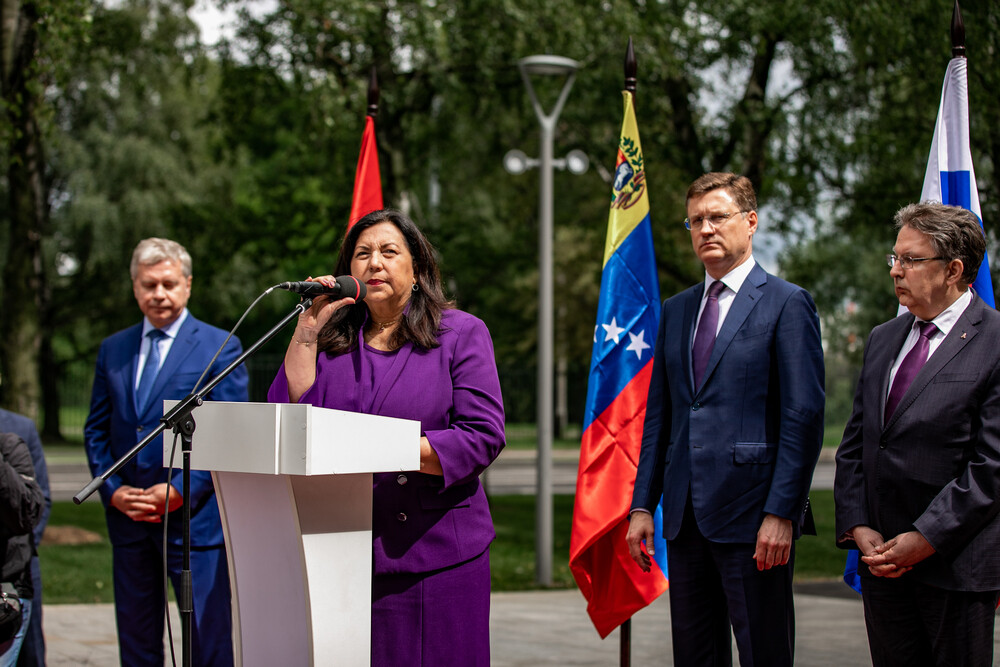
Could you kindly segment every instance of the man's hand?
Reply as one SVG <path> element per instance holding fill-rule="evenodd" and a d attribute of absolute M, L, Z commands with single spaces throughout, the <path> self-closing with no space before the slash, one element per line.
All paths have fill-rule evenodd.
<path fill-rule="evenodd" d="M 636 511 L 631 514 L 626 540 L 630 555 L 644 572 L 649 572 L 651 568 L 651 560 L 650 555 L 654 554 L 653 542 L 654 536 L 654 524 L 652 515 L 643 511 Z M 642 549 L 642 542 L 646 542 L 648 554 Z"/>
<path fill-rule="evenodd" d="M 789 560 L 792 542 L 792 521 L 768 513 L 764 519 L 757 535 L 756 548 L 753 557 L 756 561 L 758 570 L 763 571 L 779 565 L 786 565 Z"/>
<path fill-rule="evenodd" d="M 856 544 L 862 556 L 872 556 L 876 554 L 876 549 L 884 544 L 885 540 L 879 532 L 865 525 L 859 525 L 850 530 L 850 536 Z"/>
<path fill-rule="evenodd" d="M 901 534 L 882 544 L 874 547 L 872 555 L 864 555 L 861 559 L 868 565 L 872 575 L 890 578 L 897 578 L 909 571 L 918 563 L 935 553 L 935 549 L 928 542 L 918 531 L 911 531 Z"/>
<path fill-rule="evenodd" d="M 169 502 L 169 511 L 173 511 L 177 509 L 182 505 L 183 501 L 181 494 L 176 488 L 166 482 L 153 486 L 146 489 L 146 494 L 156 506 L 156 513 L 162 517 Z"/>
<path fill-rule="evenodd" d="M 165 482 L 146 489 L 124 485 L 115 491 L 110 500 L 111 505 L 133 520 L 157 523 L 161 521 L 169 499 L 169 508 L 171 512 L 182 505 L 182 498 L 178 490 Z"/>

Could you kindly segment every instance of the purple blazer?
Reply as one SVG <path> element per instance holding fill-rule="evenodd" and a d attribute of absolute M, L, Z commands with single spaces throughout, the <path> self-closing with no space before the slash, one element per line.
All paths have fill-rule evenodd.
<path fill-rule="evenodd" d="M 442 462 L 443 477 L 415 472 L 374 474 L 373 549 L 375 574 L 418 573 L 455 565 L 484 553 L 495 535 L 486 497 L 478 477 L 499 454 L 505 444 L 503 405 L 491 338 L 483 321 L 459 310 L 445 310 L 442 316 L 438 348 L 423 350 L 408 343 L 397 351 L 381 381 L 371 386 L 371 352 L 362 343 L 350 352 L 335 356 L 318 354 L 316 380 L 298 401 L 328 408 L 421 421 L 421 435 L 426 437 Z M 282 365 L 268 392 L 269 402 L 289 402 L 287 379 Z M 357 446 L 372 446 L 362 441 Z"/>

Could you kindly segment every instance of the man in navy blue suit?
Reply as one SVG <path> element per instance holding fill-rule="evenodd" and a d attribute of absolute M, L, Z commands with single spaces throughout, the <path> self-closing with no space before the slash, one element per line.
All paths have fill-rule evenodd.
<path fill-rule="evenodd" d="M 824 400 L 824 367 L 818 316 L 809 293 L 764 271 L 752 257 L 752 238 L 757 229 L 756 197 L 749 179 L 735 174 L 709 173 L 696 180 L 687 190 L 685 226 L 690 230 L 694 251 L 705 267 L 706 280 L 663 302 L 627 539 L 631 556 L 646 571 L 654 535 L 652 513 L 663 497 L 663 531 L 667 544 L 674 663 L 680 665 L 732 665 L 731 634 L 735 635 L 741 665 L 792 665 L 794 648 L 792 585 L 794 542 L 810 519 L 807 496 L 822 443 Z"/>
<path fill-rule="evenodd" d="M 164 400 L 183 398 L 192 392 L 206 367 L 212 364 L 203 382 L 210 380 L 242 353 L 238 339 L 231 338 L 213 364 L 212 357 L 223 344 L 227 333 L 195 319 L 186 308 L 192 284 L 191 259 L 185 248 L 173 241 L 151 237 L 140 242 L 133 253 L 130 270 L 134 293 L 144 321 L 109 337 L 102 343 L 97 360 L 90 411 L 85 427 L 85 442 L 91 473 L 100 475 L 158 426 Z M 179 598 L 180 591 L 182 479 L 179 469 L 168 480 L 160 438 L 153 441 L 100 488 L 112 544 L 117 628 L 122 665 L 163 665 L 165 597 L 163 582 L 163 516 L 168 511 L 167 570 Z M 233 665 L 230 584 L 219 511 L 210 472 L 192 471 L 190 487 L 193 609 L 192 649 L 194 665 Z M 211 391 L 209 400 L 247 401 L 247 374 L 242 365 Z"/>

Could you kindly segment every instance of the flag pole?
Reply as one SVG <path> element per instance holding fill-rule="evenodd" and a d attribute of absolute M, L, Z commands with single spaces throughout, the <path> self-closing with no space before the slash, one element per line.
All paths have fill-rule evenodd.
<path fill-rule="evenodd" d="M 966 57 L 965 38 L 965 28 L 958 0 L 955 0 L 954 4 L 951 28 L 952 54 L 953 57 Z"/>
<path fill-rule="evenodd" d="M 367 116 L 374 118 L 377 116 L 379 106 L 380 90 L 377 78 L 376 66 L 373 64 L 371 68 L 369 84 L 367 96 L 368 103 Z"/>
<path fill-rule="evenodd" d="M 634 101 L 637 85 L 637 65 L 631 35 L 628 40 L 624 64 L 624 89 L 632 95 Z M 620 667 L 630 667 L 631 641 L 631 618 L 624 621 L 619 628 L 620 645 L 619 658 Z"/>

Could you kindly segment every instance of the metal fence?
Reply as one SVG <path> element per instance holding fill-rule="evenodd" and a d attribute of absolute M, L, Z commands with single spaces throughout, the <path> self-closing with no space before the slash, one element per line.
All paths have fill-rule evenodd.
<path fill-rule="evenodd" d="M 498 369 L 503 395 L 507 424 L 526 424 L 525 432 L 532 433 L 536 419 L 537 376 L 535 366 L 513 362 L 499 365 Z M 60 429 L 63 437 L 73 441 L 82 441 L 83 428 L 88 412 L 94 369 L 67 374 L 60 383 Z M 582 424 L 586 395 L 587 367 L 580 365 L 568 365 L 556 371 L 557 398 L 553 399 L 559 433 Z M 247 360 L 249 399 L 253 401 L 266 402 L 267 391 L 283 359 L 281 354 L 259 354 Z"/>

